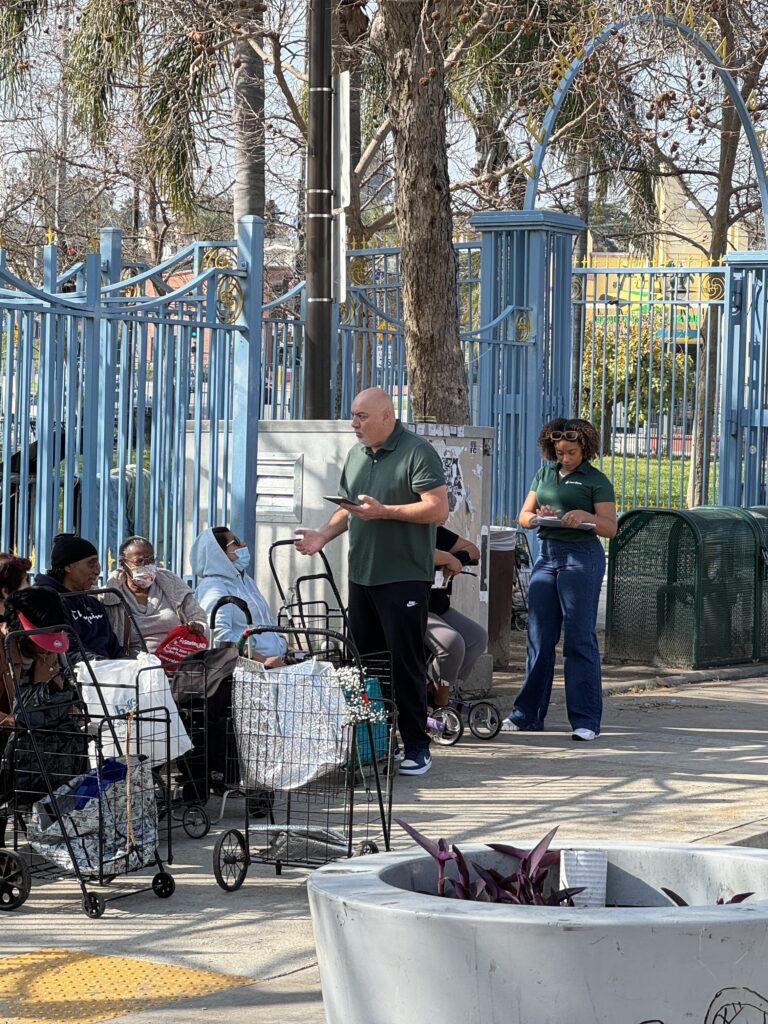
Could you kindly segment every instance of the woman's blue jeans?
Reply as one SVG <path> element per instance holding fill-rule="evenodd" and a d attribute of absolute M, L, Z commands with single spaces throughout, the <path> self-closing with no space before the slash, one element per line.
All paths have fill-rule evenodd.
<path fill-rule="evenodd" d="M 563 631 L 563 660 L 567 714 L 572 729 L 585 728 L 599 734 L 602 710 L 601 665 L 596 633 L 598 603 L 605 566 L 604 548 L 595 537 L 583 543 L 571 543 L 544 539 L 530 578 L 526 675 L 509 718 L 524 729 L 541 729 L 550 701 L 555 665 L 555 648 Z"/>

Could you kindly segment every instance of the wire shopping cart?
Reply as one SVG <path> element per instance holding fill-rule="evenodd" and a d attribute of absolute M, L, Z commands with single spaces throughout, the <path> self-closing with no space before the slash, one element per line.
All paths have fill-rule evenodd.
<path fill-rule="evenodd" d="M 165 870 L 159 851 L 158 814 L 150 761 L 141 752 L 141 734 L 152 734 L 164 764 L 169 763 L 170 717 L 167 708 L 128 709 L 119 713 L 110 713 L 89 660 L 70 624 L 13 632 L 6 637 L 7 660 L 13 675 L 16 698 L 14 703 L 15 725 L 4 751 L 7 806 L 0 813 L 11 826 L 10 846 L 0 849 L 0 910 L 15 910 L 28 899 L 33 878 L 47 881 L 72 876 L 80 887 L 83 911 L 91 918 L 102 916 L 107 898 L 93 886 L 104 887 L 117 877 L 151 867 L 156 869 L 150 889 L 160 898 L 169 898 L 176 888 L 173 876 Z M 22 675 L 14 647 L 20 640 L 42 634 L 67 632 L 71 650 L 79 656 L 79 667 L 88 673 L 95 693 L 100 696 L 100 707 L 89 712 L 69 654 L 62 654 L 49 680 L 43 683 Z M 173 855 L 168 834 L 168 861 Z M 125 895 L 117 890 L 109 899 Z"/>
<path fill-rule="evenodd" d="M 274 864 L 278 875 L 284 866 L 317 866 L 332 859 L 390 848 L 392 766 L 396 720 L 386 661 L 363 662 L 351 644 L 339 633 L 329 630 L 284 628 L 276 630 L 300 641 L 313 655 L 297 664 L 267 671 L 262 664 L 241 656 L 234 672 L 232 694 L 232 719 L 242 791 L 270 794 L 266 822 L 254 825 L 246 808 L 243 830 L 230 829 L 219 838 L 214 851 L 213 868 L 219 887 L 231 892 L 241 886 L 252 863 Z M 251 633 L 270 631 L 265 626 L 245 631 L 239 646 L 242 652 Z"/>

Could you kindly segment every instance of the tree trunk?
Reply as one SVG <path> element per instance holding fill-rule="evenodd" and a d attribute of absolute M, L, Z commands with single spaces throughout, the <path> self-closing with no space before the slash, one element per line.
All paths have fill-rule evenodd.
<path fill-rule="evenodd" d="M 334 74 L 345 71 L 350 72 L 350 149 L 349 160 L 353 172 L 350 176 L 350 203 L 346 211 L 347 248 L 354 248 L 365 241 L 365 229 L 363 225 L 360 192 L 360 179 L 354 172 L 361 155 L 361 101 L 363 82 L 361 70 L 364 51 L 361 44 L 367 35 L 369 20 L 363 9 L 366 0 L 335 0 L 333 26 L 333 46 Z"/>
<path fill-rule="evenodd" d="M 600 434 L 602 454 L 610 455 L 612 451 L 613 427 L 613 419 L 614 405 L 612 400 L 605 398 L 601 412 Z M 576 406 L 577 411 L 579 406 Z"/>
<path fill-rule="evenodd" d="M 456 289 L 457 264 L 453 243 L 446 138 L 446 90 L 443 54 L 455 7 L 447 2 L 432 3 L 429 9 L 418 0 L 380 0 L 371 29 L 371 43 L 383 59 L 389 84 L 389 115 L 392 121 L 395 188 L 394 206 L 401 251 L 401 289 L 411 417 L 417 420 L 428 419 L 464 425 L 468 418 L 467 377 L 459 340 Z"/>
<path fill-rule="evenodd" d="M 235 48 L 233 87 L 234 217 L 236 232 L 239 218 L 246 215 L 264 216 L 265 206 L 264 90 L 264 71 L 263 62 L 248 41 L 240 40 Z M 244 12 L 245 26 L 250 27 L 261 24 L 262 3 L 249 1 L 250 10 Z"/>

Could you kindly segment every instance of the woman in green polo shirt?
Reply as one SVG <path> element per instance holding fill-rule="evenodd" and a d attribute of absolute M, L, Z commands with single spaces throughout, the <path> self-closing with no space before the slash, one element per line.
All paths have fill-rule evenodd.
<path fill-rule="evenodd" d="M 543 426 L 538 441 L 543 458 L 549 461 L 536 474 L 517 520 L 523 528 L 538 528 L 541 549 L 530 578 L 526 677 L 513 707 L 502 726 L 503 731 L 541 731 L 551 697 L 556 646 L 563 631 L 563 661 L 567 712 L 574 740 L 589 741 L 599 735 L 602 710 L 601 668 L 596 632 L 597 607 L 605 568 L 605 554 L 598 537 L 614 537 L 617 526 L 614 490 L 609 478 L 590 464 L 599 451 L 599 435 L 587 420 L 557 418 Z"/>

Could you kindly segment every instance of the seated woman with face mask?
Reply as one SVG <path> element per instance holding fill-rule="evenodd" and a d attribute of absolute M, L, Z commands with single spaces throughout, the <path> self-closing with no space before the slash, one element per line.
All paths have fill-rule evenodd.
<path fill-rule="evenodd" d="M 184 581 L 174 573 L 158 567 L 152 543 L 144 537 L 132 536 L 125 540 L 119 550 L 119 568 L 110 575 L 107 586 L 119 592 L 124 600 L 111 600 L 108 594 L 103 596 L 112 628 L 129 656 L 134 658 L 145 647 L 152 654 L 170 631 L 181 625 L 188 626 L 191 632 L 207 637 L 207 616 Z M 126 613 L 126 606 L 130 611 L 133 621 Z"/>
<path fill-rule="evenodd" d="M 199 581 L 194 596 L 209 615 L 219 599 L 226 596 L 239 598 L 247 604 L 253 626 L 274 626 L 276 623 L 268 604 L 255 583 L 245 572 L 250 562 L 250 550 L 226 527 L 207 528 L 195 539 L 190 552 L 191 569 Z M 249 624 L 243 612 L 233 604 L 225 604 L 217 611 L 212 640 L 216 643 L 227 642 L 236 643 Z M 270 667 L 282 665 L 287 646 L 284 636 L 276 633 L 265 633 L 251 638 L 251 652 Z"/>

